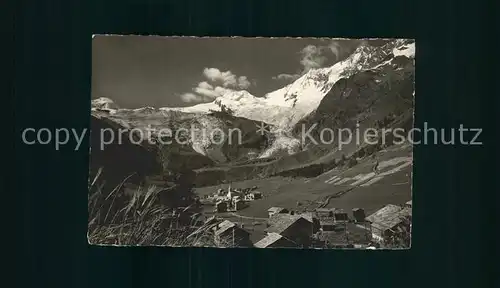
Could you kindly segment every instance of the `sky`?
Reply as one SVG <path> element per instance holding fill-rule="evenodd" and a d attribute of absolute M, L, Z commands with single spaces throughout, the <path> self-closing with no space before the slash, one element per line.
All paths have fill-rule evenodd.
<path fill-rule="evenodd" d="M 102 36 L 94 36 L 92 44 L 92 98 L 109 97 L 121 108 L 137 108 L 146 106 L 159 107 L 177 107 L 188 106 L 211 101 L 227 89 L 236 90 L 246 90 L 258 98 L 288 84 L 310 69 L 330 66 L 348 56 L 359 44 L 360 40 L 341 40 L 306 38 L 216 38 L 141 36 Z"/>

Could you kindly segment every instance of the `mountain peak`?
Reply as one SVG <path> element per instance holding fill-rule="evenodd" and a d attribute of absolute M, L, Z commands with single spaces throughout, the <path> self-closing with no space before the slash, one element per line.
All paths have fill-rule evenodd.
<path fill-rule="evenodd" d="M 105 97 L 98 97 L 100 98 L 93 99 L 91 102 L 91 107 L 94 109 L 108 110 L 112 110 L 119 109 L 119 108 L 114 102 L 112 99 Z"/>
<path fill-rule="evenodd" d="M 338 80 L 349 77 L 354 73 L 383 66 L 390 62 L 392 58 L 399 56 L 414 57 L 415 45 L 413 40 L 399 39 L 397 40 L 389 40 L 384 45 L 378 46 L 371 45 L 366 42 L 357 47 L 351 55 L 342 61 L 335 63 L 333 66 L 309 70 L 291 84 L 260 97 L 256 97 L 245 90 L 235 90 L 219 87 L 217 91 L 220 95 L 211 102 L 199 104 L 193 106 L 172 108 L 168 107 L 157 109 L 148 107 L 133 109 L 132 113 L 149 114 L 159 111 L 178 111 L 188 113 L 200 113 L 205 114 L 211 111 L 220 111 L 221 104 L 232 110 L 235 116 L 242 117 L 278 126 L 282 130 L 288 130 L 299 121 L 317 109 L 322 100 Z M 92 107 L 103 109 L 114 109 L 111 113 L 118 108 L 110 98 L 102 97 L 92 101 Z M 129 112 L 130 109 L 118 109 L 124 113 Z"/>

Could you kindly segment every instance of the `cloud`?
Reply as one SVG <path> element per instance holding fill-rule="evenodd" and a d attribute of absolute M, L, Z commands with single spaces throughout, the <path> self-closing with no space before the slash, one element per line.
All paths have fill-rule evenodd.
<path fill-rule="evenodd" d="M 355 48 L 363 42 L 359 41 L 351 41 L 347 42 L 346 40 L 332 40 L 320 45 L 306 45 L 299 53 L 301 56 L 300 61 L 301 67 L 299 72 L 292 74 L 283 73 L 273 77 L 274 80 L 278 80 L 288 82 L 294 81 L 312 69 L 316 69 L 331 65 L 336 62 L 342 60 L 355 50 Z"/>
<path fill-rule="evenodd" d="M 252 84 L 247 76 L 237 76 L 230 71 L 221 71 L 216 68 L 204 68 L 203 74 L 212 84 L 207 81 L 200 82 L 196 87 L 191 90 L 195 93 L 185 93 L 180 96 L 183 101 L 188 103 L 199 102 L 208 102 L 212 101 L 216 98 L 223 95 L 229 91 L 235 90 L 248 89 Z"/>
<path fill-rule="evenodd" d="M 197 87 L 193 89 L 194 92 L 198 94 L 202 95 L 206 97 L 213 98 L 219 97 L 221 95 L 218 93 L 213 89 L 209 89 L 198 87 Z"/>
<path fill-rule="evenodd" d="M 309 46 L 304 47 L 302 51 L 301 50 L 302 58 L 300 62 L 303 67 L 303 71 L 306 72 L 310 70 L 311 69 L 316 69 L 321 67 L 327 62 L 328 58 L 324 55 L 325 51 L 325 47 L 323 46 L 307 45 Z"/>
<path fill-rule="evenodd" d="M 208 89 L 212 90 L 213 88 L 213 86 L 207 82 L 205 80 L 204 82 L 200 82 L 198 85 L 198 87 L 204 89 Z"/>
<path fill-rule="evenodd" d="M 331 40 L 327 46 L 332 55 L 335 56 L 335 62 L 340 61 L 344 59 L 352 53 L 355 49 L 361 45 L 362 45 L 366 44 L 367 40 L 349 40 L 348 42 L 344 40 Z"/>
<path fill-rule="evenodd" d="M 204 97 L 193 93 L 185 93 L 180 96 L 183 102 L 189 103 L 198 102 L 202 102 Z"/>
<path fill-rule="evenodd" d="M 241 89 L 247 89 L 249 88 L 251 84 L 247 77 L 245 76 L 240 76 L 238 79 L 238 84 Z"/>
<path fill-rule="evenodd" d="M 329 59 L 326 54 L 330 50 L 329 46 L 322 45 L 324 46 L 306 45 L 300 52 L 301 56 L 300 63 L 302 67 L 300 71 L 294 74 L 283 73 L 273 77 L 274 80 L 284 81 L 289 83 L 294 81 L 309 71 L 309 70 L 323 67 L 328 61 Z"/>
<path fill-rule="evenodd" d="M 299 78 L 300 76 L 300 74 L 280 74 L 278 75 L 273 77 L 273 80 L 289 81 L 293 81 Z"/>
<path fill-rule="evenodd" d="M 241 89 L 245 89 L 249 88 L 251 84 L 246 76 L 242 76 L 238 77 L 230 71 L 221 71 L 216 68 L 204 68 L 203 74 L 210 80 L 216 83 L 218 83 L 227 88 Z"/>
<path fill-rule="evenodd" d="M 340 41 L 332 40 L 328 46 L 328 47 L 330 50 L 335 56 L 336 60 L 338 60 L 341 55 L 343 51 L 342 47 L 339 42 Z"/>
<path fill-rule="evenodd" d="M 221 95 L 215 91 L 213 86 L 207 82 L 205 81 L 201 82 L 200 82 L 197 87 L 194 88 L 193 91 L 194 92 L 198 94 L 209 98 L 212 99 L 217 97 Z"/>

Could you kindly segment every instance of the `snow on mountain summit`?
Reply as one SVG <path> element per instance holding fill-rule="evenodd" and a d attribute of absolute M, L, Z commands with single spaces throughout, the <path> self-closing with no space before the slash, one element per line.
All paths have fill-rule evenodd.
<path fill-rule="evenodd" d="M 390 40 L 383 46 L 371 46 L 365 43 L 361 45 L 346 59 L 326 68 L 311 69 L 291 84 L 267 94 L 262 97 L 257 97 L 244 90 L 238 91 L 226 88 L 221 88 L 219 97 L 208 103 L 203 103 L 187 107 L 165 107 L 157 109 L 150 107 L 134 109 L 119 109 L 111 99 L 102 97 L 92 101 L 92 107 L 111 110 L 110 113 L 141 115 L 149 115 L 159 112 L 177 111 L 187 113 L 207 114 L 213 111 L 220 111 L 222 105 L 232 110 L 234 116 L 241 117 L 270 124 L 282 131 L 288 131 L 302 119 L 317 109 L 325 95 L 329 92 L 336 82 L 342 78 L 349 77 L 349 70 L 364 70 L 371 69 L 386 65 L 393 57 L 404 56 L 414 59 L 415 49 L 415 43 L 410 40 Z"/>
<path fill-rule="evenodd" d="M 91 102 L 91 107 L 94 109 L 101 109 L 112 110 L 119 109 L 119 108 L 114 102 L 112 99 L 105 97 L 99 97 L 101 98 L 93 99 Z"/>
<path fill-rule="evenodd" d="M 233 111 L 235 116 L 242 117 L 275 125 L 281 129 L 286 130 L 313 111 L 319 104 L 324 96 L 334 84 L 340 78 L 340 74 L 343 70 L 341 65 L 335 65 L 329 68 L 313 69 L 308 72 L 291 84 L 282 88 L 267 94 L 263 97 L 256 97 L 245 90 L 237 91 L 226 89 L 222 96 L 217 97 L 213 102 L 200 104 L 188 107 L 176 108 L 159 108 L 163 110 L 174 110 L 191 113 L 207 113 L 211 110 L 219 111 L 222 104 Z"/>
<path fill-rule="evenodd" d="M 414 58 L 415 56 L 415 43 L 413 43 L 406 45 L 402 45 L 393 49 L 393 52 L 394 56 L 405 56 L 409 58 Z"/>
<path fill-rule="evenodd" d="M 270 157 L 276 155 L 297 153 L 301 148 L 301 142 L 295 138 L 293 130 L 298 122 L 315 113 L 325 97 L 340 79 L 347 79 L 360 72 L 369 70 L 374 71 L 384 69 L 390 65 L 396 57 L 405 57 L 413 59 L 415 55 L 415 44 L 413 40 L 392 40 L 381 46 L 372 46 L 365 43 L 359 46 L 349 57 L 329 67 L 315 69 L 311 69 L 292 83 L 282 88 L 266 94 L 262 97 L 257 97 L 245 90 L 238 91 L 227 88 L 217 87 L 220 96 L 208 103 L 203 103 L 187 107 L 165 107 L 161 108 L 147 107 L 132 109 L 120 109 L 111 99 L 103 97 L 92 100 L 92 111 L 106 111 L 106 116 L 128 127 L 145 127 L 150 124 L 153 128 L 169 127 L 171 122 L 185 122 L 193 118 L 203 128 L 207 128 L 211 131 L 216 128 L 225 126 L 227 122 L 217 120 L 219 116 L 210 112 L 221 111 L 221 106 L 230 109 L 232 116 L 242 118 L 235 122 L 252 120 L 249 125 L 254 129 L 257 121 L 269 124 L 273 141 L 257 157 Z M 222 148 L 211 145 L 204 139 L 193 141 L 192 148 L 197 152 L 219 162 L 224 162 L 227 157 L 221 154 Z"/>
<path fill-rule="evenodd" d="M 312 69 L 291 84 L 287 86 L 267 94 L 265 96 L 266 101 L 269 105 L 287 107 L 291 109 L 289 116 L 286 123 L 286 127 L 290 127 L 315 110 L 318 106 L 323 98 L 341 77 L 342 73 L 353 61 L 357 61 L 355 53 L 351 59 L 336 63 L 335 65 L 326 68 Z"/>
<path fill-rule="evenodd" d="M 383 65 L 382 61 L 391 53 L 393 57 L 402 55 L 410 58 L 414 57 L 415 45 L 407 40 L 394 40 L 381 47 L 375 47 L 365 44 L 359 46 L 349 57 L 329 67 L 310 70 L 292 83 L 284 87 L 260 97 L 256 97 L 246 91 L 237 91 L 226 89 L 222 96 L 217 97 L 213 102 L 200 104 L 189 107 L 175 108 L 161 108 L 167 110 L 175 110 L 194 113 L 207 113 L 211 110 L 219 111 L 221 104 L 232 110 L 236 116 L 264 122 L 274 125 L 281 130 L 288 130 L 299 121 L 314 111 L 319 105 L 324 97 L 338 80 L 344 77 L 349 70 L 355 69 L 364 70 L 374 68 L 377 64 Z"/>

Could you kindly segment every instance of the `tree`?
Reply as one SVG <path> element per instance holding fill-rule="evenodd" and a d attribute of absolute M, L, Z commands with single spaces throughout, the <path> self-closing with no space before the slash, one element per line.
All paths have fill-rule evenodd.
<path fill-rule="evenodd" d="M 354 156 L 352 156 L 351 158 L 350 156 L 348 163 L 348 167 L 350 168 L 358 164 L 358 162 Z"/>
<path fill-rule="evenodd" d="M 342 154 L 340 159 L 337 164 L 339 166 L 340 166 L 344 165 L 347 159 L 345 155 L 343 154 Z"/>
<path fill-rule="evenodd" d="M 172 156 L 173 142 L 170 142 L 172 144 L 166 145 L 163 143 L 168 143 L 172 139 L 157 139 L 156 144 L 157 157 L 162 169 L 161 173 L 163 177 L 167 177 L 171 176 L 170 165 Z M 175 126 L 173 122 L 173 119 L 169 119 L 167 125 L 167 129 L 171 132 L 171 136 L 175 134 Z"/>
<path fill-rule="evenodd" d="M 163 177 L 169 177 L 171 173 L 170 172 L 169 168 L 170 158 L 170 149 L 164 146 L 166 145 L 159 144 L 157 148 L 158 162 L 159 160 L 162 170 L 161 172 Z"/>

